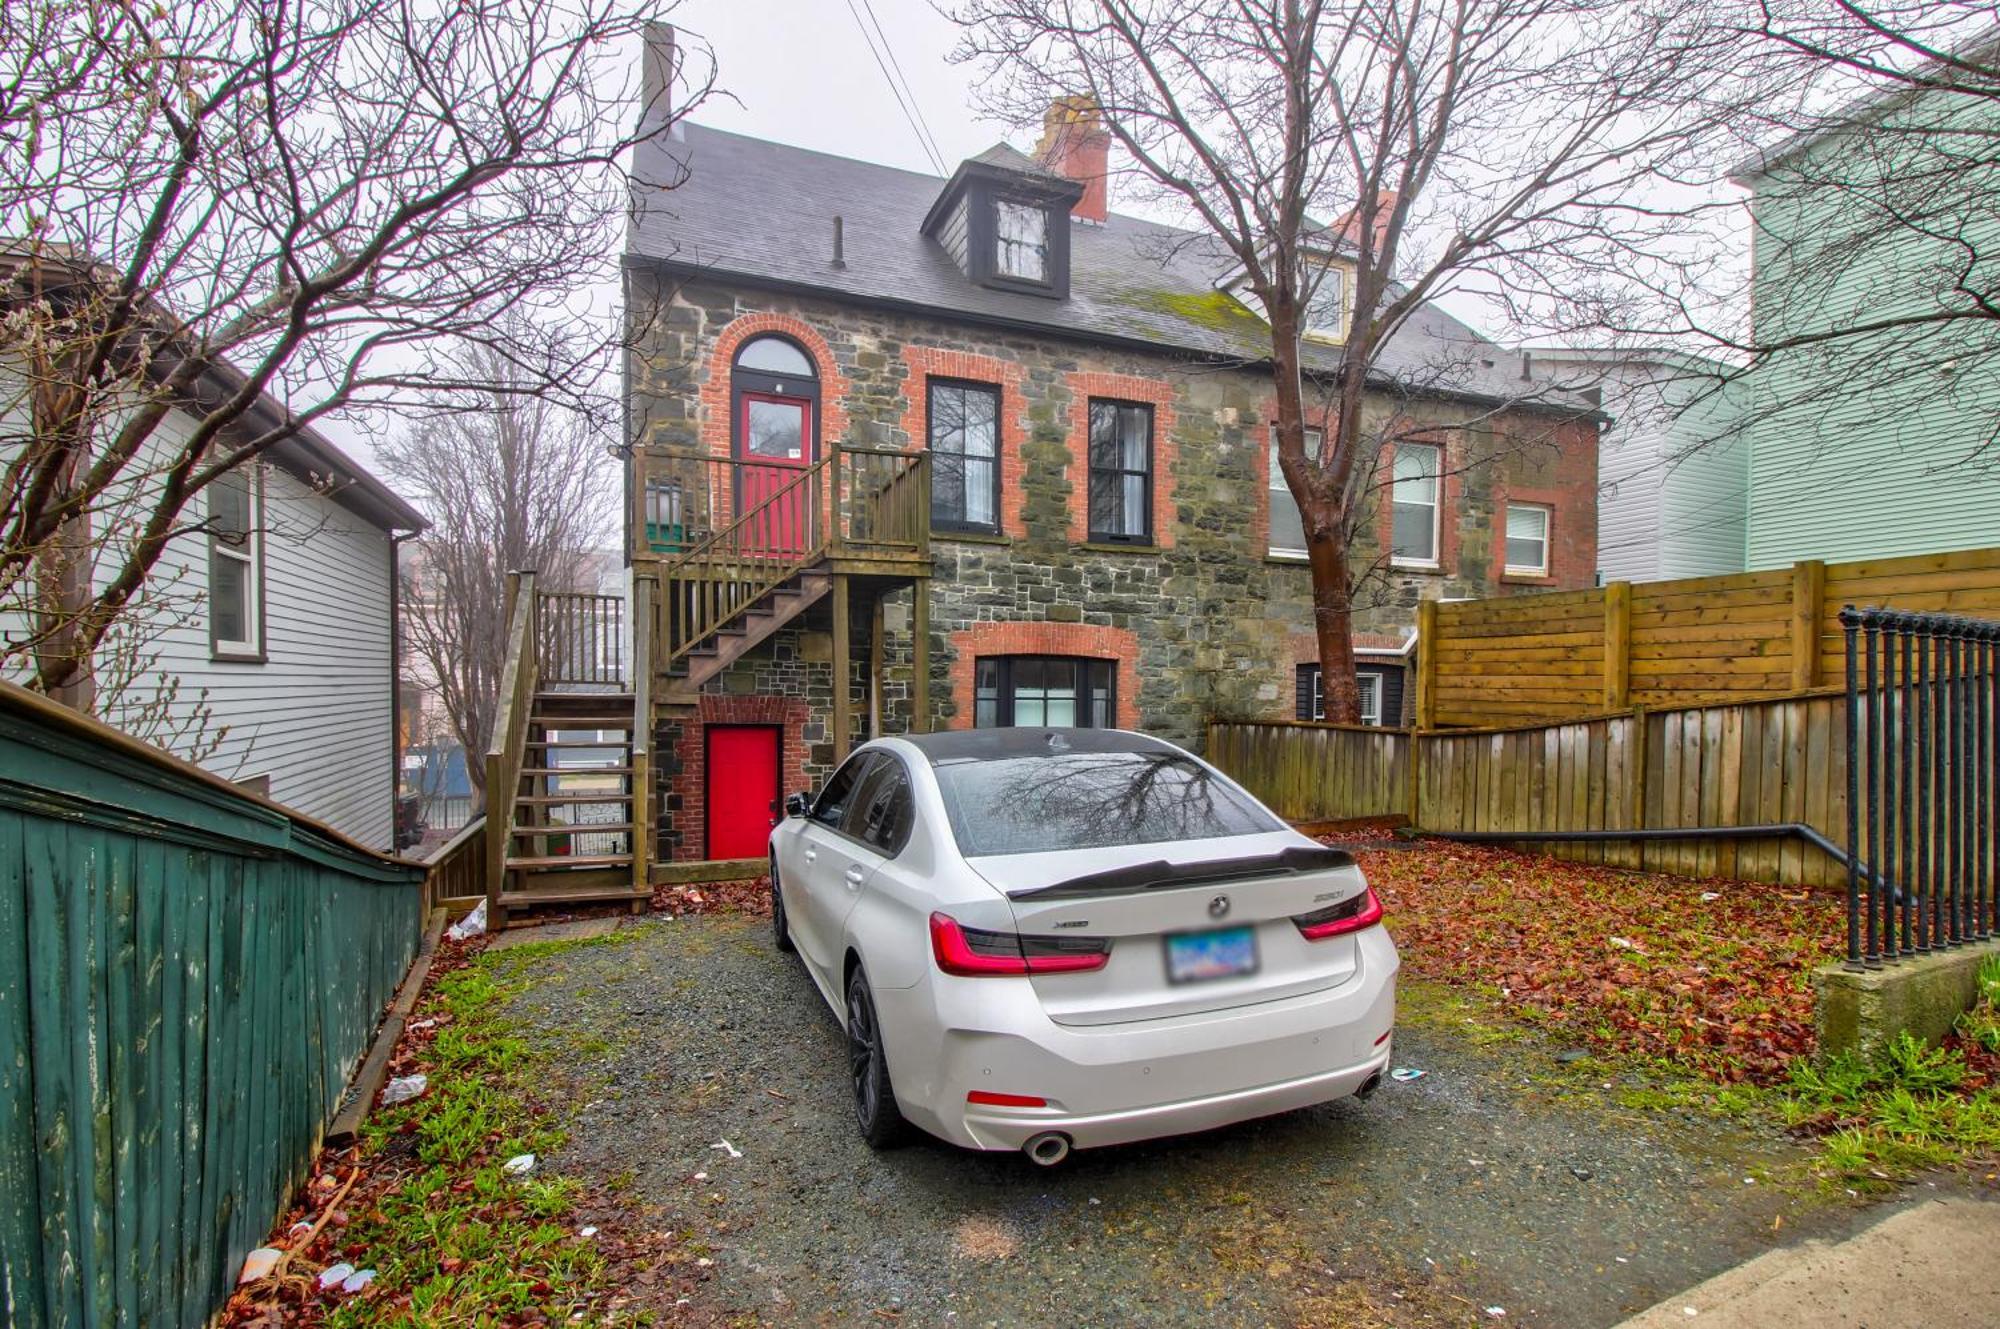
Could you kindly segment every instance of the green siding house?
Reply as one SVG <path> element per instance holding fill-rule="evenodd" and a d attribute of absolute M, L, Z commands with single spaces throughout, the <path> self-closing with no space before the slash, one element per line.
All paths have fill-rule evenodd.
<path fill-rule="evenodd" d="M 2000 172 L 1989 149 L 2000 109 L 1974 98 L 1935 92 L 1878 97 L 1847 109 L 1822 130 L 1781 143 L 1740 167 L 1735 178 L 1753 192 L 1752 320 L 1759 345 L 1790 345 L 1769 355 L 1742 383 L 1740 431 L 1747 446 L 1744 565 L 1755 571 L 1806 559 L 1849 560 L 2000 545 L 2000 317 L 1967 317 L 1976 293 L 2000 292 Z M 1816 334 L 1843 328 L 1869 328 L 1866 334 L 1812 341 Z"/>

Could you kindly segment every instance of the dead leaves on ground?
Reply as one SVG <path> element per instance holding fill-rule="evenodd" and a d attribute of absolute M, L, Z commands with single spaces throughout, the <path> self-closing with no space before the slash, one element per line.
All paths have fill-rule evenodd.
<path fill-rule="evenodd" d="M 1844 923 L 1843 904 L 1833 895 L 1794 887 L 1683 878 L 1576 864 L 1490 847 L 1427 841 L 1412 849 L 1360 851 L 1363 869 L 1383 900 L 1409 974 L 1486 992 L 1526 1019 L 1549 1026 L 1565 1038 L 1616 1052 L 1668 1059 L 1722 1081 L 1776 1081 L 1793 1058 L 1813 1050 L 1811 970 L 1836 955 Z"/>

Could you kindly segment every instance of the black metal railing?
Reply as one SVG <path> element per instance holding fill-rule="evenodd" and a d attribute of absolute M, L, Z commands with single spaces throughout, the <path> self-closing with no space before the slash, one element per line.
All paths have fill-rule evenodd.
<path fill-rule="evenodd" d="M 1848 965 L 1871 968 L 1912 955 L 1990 938 L 2000 926 L 2000 863 L 1996 863 L 1996 792 L 2000 790 L 2000 623 L 1956 616 L 1849 607 L 1841 611 L 1847 670 Z"/>

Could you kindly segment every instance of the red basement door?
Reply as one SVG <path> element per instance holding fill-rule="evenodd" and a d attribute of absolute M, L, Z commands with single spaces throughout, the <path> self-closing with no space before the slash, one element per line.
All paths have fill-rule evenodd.
<path fill-rule="evenodd" d="M 707 857 L 711 859 L 765 858 L 769 834 L 779 819 L 782 797 L 779 772 L 782 730 L 777 726 L 721 725 L 706 728 L 705 792 Z"/>

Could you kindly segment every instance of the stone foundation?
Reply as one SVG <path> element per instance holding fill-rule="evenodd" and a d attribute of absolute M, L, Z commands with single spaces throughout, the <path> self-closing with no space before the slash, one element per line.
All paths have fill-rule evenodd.
<path fill-rule="evenodd" d="M 1821 1056 L 1852 1050 L 1874 1055 L 1904 1030 L 1933 1044 L 1949 1033 L 1958 1017 L 1975 1003 L 1977 970 L 1986 958 L 2000 953 L 2000 940 L 1913 956 L 1877 969 L 1851 970 L 1838 963 L 1824 966 L 1815 973 L 1816 1017 Z"/>

